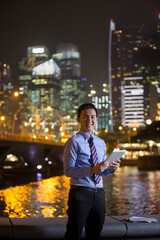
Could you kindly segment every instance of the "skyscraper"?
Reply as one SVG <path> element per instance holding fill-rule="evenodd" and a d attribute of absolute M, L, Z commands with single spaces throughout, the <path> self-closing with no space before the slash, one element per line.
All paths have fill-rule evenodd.
<path fill-rule="evenodd" d="M 144 25 L 140 26 L 130 26 L 122 28 L 110 28 L 109 51 L 110 56 L 109 65 L 109 77 L 110 97 L 112 113 L 111 113 L 113 124 L 113 128 L 116 129 L 121 125 L 122 117 L 121 93 L 121 87 L 124 77 L 136 77 L 143 76 L 146 80 L 149 74 L 145 75 L 141 72 L 135 71 L 135 53 L 136 53 L 143 48 L 150 47 L 155 47 L 152 40 L 146 36 L 145 31 L 145 26 Z M 113 20 L 111 20 L 111 24 L 113 25 Z M 139 63 L 137 66 L 139 67 Z"/>
<path fill-rule="evenodd" d="M 86 94 L 85 87 L 85 79 L 81 79 L 81 62 L 80 53 L 75 45 L 70 43 L 66 44 L 58 44 L 56 47 L 52 57 L 49 56 L 49 52 L 47 48 L 42 46 L 36 46 L 27 48 L 27 58 L 22 58 L 19 64 L 20 73 L 19 78 L 20 86 L 19 90 L 21 95 L 27 95 L 27 97 L 30 101 L 30 103 L 27 107 L 30 113 L 27 114 L 27 109 L 23 115 L 21 112 L 21 118 L 24 118 L 24 114 L 28 119 L 32 117 L 33 113 L 40 118 L 42 123 L 41 130 L 45 128 L 45 126 L 49 128 L 56 128 L 57 123 L 62 125 L 66 127 L 66 133 L 72 135 L 77 132 L 78 128 L 77 118 L 76 114 L 78 106 L 85 101 Z M 52 108 L 48 111 L 47 110 L 47 106 Z M 19 108 L 24 108 L 24 105 Z M 56 119 L 57 116 L 60 119 Z M 39 129 L 41 127 L 37 125 Z M 57 133 L 59 130 L 57 127 Z M 35 112 L 35 107 L 36 109 L 36 115 Z M 61 120 L 61 123 L 58 121 Z"/>
<path fill-rule="evenodd" d="M 2 61 L 0 61 L 0 116 L 4 116 L 5 118 L 4 124 L 3 125 L 3 129 L 1 125 L 1 131 L 11 131 L 11 125 L 14 109 L 15 111 L 15 107 L 13 103 L 9 100 L 12 95 L 14 85 L 13 87 L 11 68 L 9 61 L 5 60 Z"/>
<path fill-rule="evenodd" d="M 110 113 L 109 104 L 109 93 L 108 84 L 104 83 L 103 84 L 101 90 L 102 91 L 97 92 L 95 87 L 92 85 L 90 85 L 90 91 L 88 95 L 89 102 L 91 102 L 94 104 L 98 111 L 98 122 L 95 128 L 96 131 L 103 131 L 108 132 L 109 128 L 109 111 Z"/>
<path fill-rule="evenodd" d="M 45 128 L 45 123 L 48 127 L 52 126 L 54 116 L 51 116 L 51 113 L 47 111 L 47 106 L 58 107 L 60 103 L 59 99 L 60 85 L 60 69 L 53 59 L 49 59 L 49 52 L 47 48 L 42 46 L 35 46 L 27 48 L 27 57 L 22 59 L 19 64 L 20 75 L 19 76 L 19 85 L 20 95 L 24 96 L 21 100 L 20 104 L 21 114 L 21 120 L 26 119 L 24 120 L 29 121 L 29 119 L 33 119 L 34 124 L 35 124 L 39 131 L 43 132 Z M 40 126 L 40 122 L 44 123 Z M 48 121 L 46 120 L 51 119 Z"/>
<path fill-rule="evenodd" d="M 49 51 L 47 47 L 43 46 L 33 46 L 27 48 L 27 55 L 26 57 L 22 57 L 19 62 L 19 84 L 20 92 L 23 94 L 27 94 L 28 96 L 28 88 L 30 87 L 32 80 L 32 69 L 37 65 L 44 62 L 44 61 L 48 60 L 49 56 Z"/>
<path fill-rule="evenodd" d="M 60 68 L 61 70 L 61 84 L 60 99 L 61 103 L 60 106 L 60 110 L 62 115 L 66 120 L 66 116 L 69 115 L 71 120 L 67 120 L 67 129 L 70 133 L 71 135 L 77 132 L 78 128 L 77 119 L 77 109 L 80 104 L 84 103 L 86 98 L 85 83 L 86 83 L 85 79 L 81 79 L 81 60 L 80 53 L 77 46 L 74 45 L 70 43 L 61 43 L 61 44 L 56 45 L 54 54 L 52 56 L 55 61 Z"/>
<path fill-rule="evenodd" d="M 148 86 L 150 83 L 146 81 L 143 77 L 125 77 L 122 83 L 122 126 L 125 127 L 133 128 L 133 127 L 137 128 L 141 127 L 145 127 L 146 123 L 146 121 L 149 117 L 149 113 L 150 109 L 149 107 L 150 105 L 149 90 L 148 92 L 149 87 Z"/>

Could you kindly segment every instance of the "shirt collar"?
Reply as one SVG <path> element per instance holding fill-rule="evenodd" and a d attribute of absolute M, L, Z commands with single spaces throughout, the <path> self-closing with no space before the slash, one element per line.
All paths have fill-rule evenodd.
<path fill-rule="evenodd" d="M 94 139 L 94 134 L 92 133 L 91 135 L 81 130 L 79 132 L 85 139 L 90 140 L 88 139 L 92 136 Z"/>

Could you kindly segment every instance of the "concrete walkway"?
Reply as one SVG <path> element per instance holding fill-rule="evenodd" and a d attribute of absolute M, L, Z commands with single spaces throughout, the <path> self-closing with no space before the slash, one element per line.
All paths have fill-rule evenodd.
<path fill-rule="evenodd" d="M 0 220 L 0 239 L 10 240 L 11 239 L 27 240 L 34 239 L 40 240 L 42 239 L 47 240 L 52 239 L 56 240 L 64 238 L 65 229 L 67 220 L 67 218 L 57 218 L 59 217 L 51 218 L 8 218 L 2 217 Z M 123 240 L 127 239 L 134 240 L 160 240 L 160 215 L 151 215 L 147 216 L 142 217 L 155 218 L 159 221 L 155 223 L 139 222 L 127 222 L 123 220 L 131 216 L 106 216 L 104 225 L 102 233 L 102 238 L 103 240 L 107 239 L 112 240 Z M 82 239 L 84 238 L 84 232 L 83 230 Z"/>

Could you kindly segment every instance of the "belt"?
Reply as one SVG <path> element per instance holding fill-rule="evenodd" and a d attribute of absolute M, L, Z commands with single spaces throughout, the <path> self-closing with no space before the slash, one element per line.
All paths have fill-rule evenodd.
<path fill-rule="evenodd" d="M 101 192 L 105 189 L 101 188 L 93 188 L 81 186 L 71 185 L 70 189 L 79 189 L 88 191 L 93 192 Z"/>

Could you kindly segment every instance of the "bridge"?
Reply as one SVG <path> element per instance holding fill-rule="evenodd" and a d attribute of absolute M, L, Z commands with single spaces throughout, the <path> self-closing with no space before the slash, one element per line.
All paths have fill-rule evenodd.
<path fill-rule="evenodd" d="M 54 170 L 58 170 L 62 169 L 63 165 L 63 154 L 64 140 L 57 139 L 57 141 L 39 138 L 33 138 L 26 136 L 21 136 L 13 134 L 5 133 L 0 133 L 0 173 L 31 172 L 45 172 Z"/>

